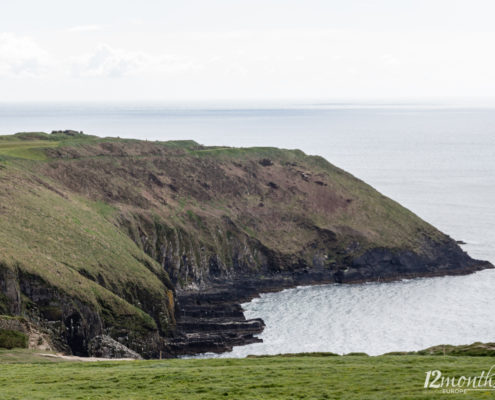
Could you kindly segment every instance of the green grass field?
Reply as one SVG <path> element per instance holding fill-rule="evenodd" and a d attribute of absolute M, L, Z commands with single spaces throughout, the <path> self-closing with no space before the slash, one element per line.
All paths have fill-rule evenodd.
<path fill-rule="evenodd" d="M 0 351 L 0 399 L 6 399 L 165 399 L 169 400 L 178 399 L 192 400 L 199 399 L 415 399 L 443 399 L 453 396 L 468 399 L 484 399 L 493 398 L 494 392 L 484 391 L 470 392 L 466 395 L 448 395 L 436 390 L 423 388 L 426 371 L 438 369 L 446 376 L 477 376 L 483 370 L 488 371 L 494 362 L 492 357 L 409 356 L 384 356 L 376 357 L 356 356 L 334 357 L 317 356 L 269 357 L 241 359 L 177 360 L 164 360 L 113 362 L 55 362 L 49 359 L 44 359 L 29 351 L 6 351 Z"/>

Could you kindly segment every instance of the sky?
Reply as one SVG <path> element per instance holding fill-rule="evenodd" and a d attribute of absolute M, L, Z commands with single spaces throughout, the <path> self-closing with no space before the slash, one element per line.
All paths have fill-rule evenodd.
<path fill-rule="evenodd" d="M 183 0 L 179 1 L 155 0 L 64 0 L 0 0 L 0 101 L 183 101 L 234 100 L 301 100 L 449 98 L 491 98 L 495 92 L 495 23 L 495 0 L 485 0 Z"/>

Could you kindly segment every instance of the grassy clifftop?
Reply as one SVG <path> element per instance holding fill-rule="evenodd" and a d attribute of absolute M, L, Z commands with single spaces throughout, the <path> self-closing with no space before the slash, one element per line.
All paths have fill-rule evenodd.
<path fill-rule="evenodd" d="M 191 141 L 153 142 L 95 137 L 72 131 L 51 133 L 24 133 L 0 137 L 0 313 L 28 315 L 46 322 L 50 330 L 59 334 L 70 347 L 84 349 L 88 339 L 97 334 L 105 333 L 141 351 L 152 342 L 156 351 L 160 337 L 169 335 L 175 328 L 175 289 L 205 287 L 213 280 L 229 279 L 238 274 L 262 274 L 316 267 L 325 271 L 347 271 L 354 260 L 378 248 L 430 257 L 436 244 L 451 243 L 450 239 L 406 209 L 320 157 L 307 156 L 302 151 L 271 148 L 245 148 L 205 147 Z"/>

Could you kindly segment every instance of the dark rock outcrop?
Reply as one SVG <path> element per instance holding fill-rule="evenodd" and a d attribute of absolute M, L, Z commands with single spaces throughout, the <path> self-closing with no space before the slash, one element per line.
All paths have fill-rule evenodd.
<path fill-rule="evenodd" d="M 110 337 L 106 335 L 98 335 L 91 339 L 88 345 L 88 350 L 89 356 L 95 357 L 106 358 L 123 358 L 142 359 L 142 357 L 136 352 L 128 348 Z"/>
<path fill-rule="evenodd" d="M 207 352 L 223 352 L 232 350 L 233 346 L 253 343 L 261 341 L 253 335 L 261 333 L 264 328 L 264 322 L 260 319 L 246 320 L 239 302 L 248 297 L 238 297 L 239 293 L 234 292 L 228 286 L 223 288 L 219 287 L 208 290 L 183 292 L 178 296 L 177 313 L 177 327 L 176 336 L 167 341 L 167 353 L 174 356 L 181 355 L 188 355 Z"/>

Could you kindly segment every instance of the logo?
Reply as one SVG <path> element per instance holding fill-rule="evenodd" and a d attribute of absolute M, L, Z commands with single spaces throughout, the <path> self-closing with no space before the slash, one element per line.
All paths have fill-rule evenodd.
<path fill-rule="evenodd" d="M 479 375 L 466 377 L 467 376 L 446 376 L 439 370 L 434 370 L 426 371 L 426 375 L 424 385 L 424 389 L 433 389 L 448 394 L 466 394 L 470 392 L 481 391 L 495 391 L 495 364 L 487 371 L 482 371 Z"/>

